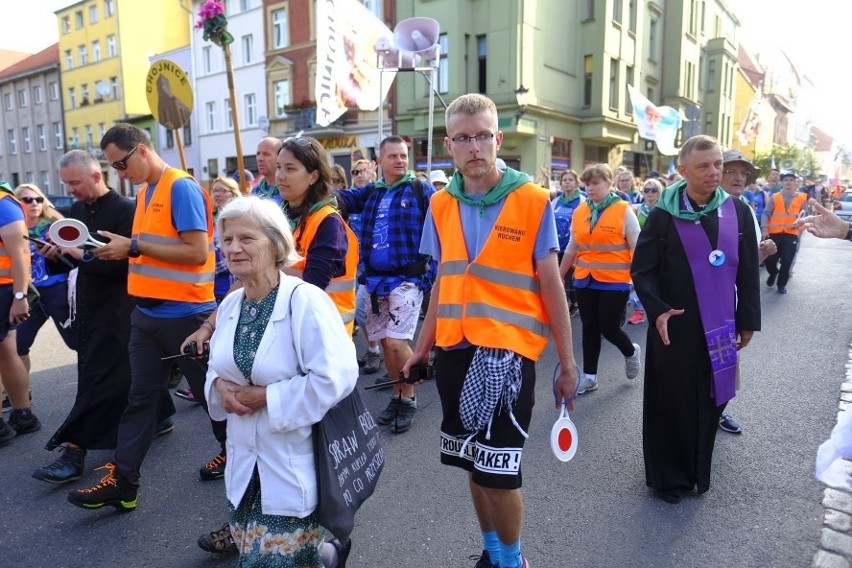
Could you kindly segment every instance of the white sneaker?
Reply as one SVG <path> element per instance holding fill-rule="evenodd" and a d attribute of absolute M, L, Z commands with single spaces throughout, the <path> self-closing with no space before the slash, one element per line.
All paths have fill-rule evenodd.
<path fill-rule="evenodd" d="M 626 375 L 628 379 L 635 379 L 641 373 L 641 349 L 639 345 L 634 343 L 633 345 L 634 349 L 634 355 L 625 358 Z"/>
<path fill-rule="evenodd" d="M 583 375 L 579 382 L 577 393 L 579 395 L 596 390 L 598 387 L 598 383 L 597 379 L 593 379 L 585 375 Z"/>

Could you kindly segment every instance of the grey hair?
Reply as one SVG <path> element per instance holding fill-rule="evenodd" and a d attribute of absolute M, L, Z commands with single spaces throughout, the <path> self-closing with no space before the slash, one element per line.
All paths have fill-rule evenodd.
<path fill-rule="evenodd" d="M 59 159 L 58 166 L 60 168 L 65 168 L 71 166 L 78 166 L 82 167 L 87 166 L 94 171 L 100 171 L 100 164 L 97 158 L 87 151 L 76 149 L 68 152 Z"/>
<path fill-rule="evenodd" d="M 276 266 L 280 269 L 291 265 L 301 259 L 296 250 L 293 235 L 286 217 L 277 204 L 273 201 L 255 196 L 248 196 L 240 199 L 234 199 L 224 206 L 218 215 L 217 228 L 220 236 L 224 230 L 225 220 L 236 220 L 246 218 L 253 220 L 270 240 L 275 248 L 276 252 L 275 256 Z"/>

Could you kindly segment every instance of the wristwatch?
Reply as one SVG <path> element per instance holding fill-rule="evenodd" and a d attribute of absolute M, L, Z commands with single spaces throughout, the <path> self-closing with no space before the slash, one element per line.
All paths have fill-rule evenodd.
<path fill-rule="evenodd" d="M 138 258 L 141 254 L 138 243 L 137 238 L 133 237 L 131 240 L 130 248 L 128 254 L 129 258 Z"/>
<path fill-rule="evenodd" d="M 17 300 L 24 300 L 26 297 L 26 293 L 24 292 L 19 291 L 14 293 L 14 299 Z"/>

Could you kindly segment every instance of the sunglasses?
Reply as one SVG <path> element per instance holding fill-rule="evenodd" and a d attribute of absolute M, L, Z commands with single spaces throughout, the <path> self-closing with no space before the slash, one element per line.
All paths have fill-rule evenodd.
<path fill-rule="evenodd" d="M 130 151 L 122 159 L 115 162 L 110 165 L 117 171 L 122 171 L 126 170 L 128 166 L 127 162 L 132 155 L 136 152 L 139 146 L 137 145 Z"/>
<path fill-rule="evenodd" d="M 292 142 L 303 148 L 308 147 L 312 144 L 308 138 L 303 138 L 300 133 L 298 136 L 286 138 L 283 142 L 283 144 L 288 144 L 286 143 Z"/>
<path fill-rule="evenodd" d="M 333 183 L 338 184 L 344 184 L 346 183 L 345 180 L 338 178 L 333 178 L 332 181 Z"/>
<path fill-rule="evenodd" d="M 29 205 L 35 203 L 41 204 L 46 200 L 42 197 L 24 197 L 20 198 L 22 202 Z"/>
<path fill-rule="evenodd" d="M 366 171 L 365 167 L 361 169 L 355 169 L 351 170 L 351 174 L 354 176 L 356 176 L 360 175 Z"/>
<path fill-rule="evenodd" d="M 654 187 L 645 187 L 647 188 L 643 188 L 643 192 L 646 193 L 657 193 L 658 191 L 658 189 Z"/>

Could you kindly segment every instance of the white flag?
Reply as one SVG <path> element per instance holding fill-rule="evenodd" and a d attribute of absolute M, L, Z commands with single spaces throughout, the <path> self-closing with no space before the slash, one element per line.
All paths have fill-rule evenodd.
<path fill-rule="evenodd" d="M 664 155 L 674 155 L 679 152 L 673 145 L 681 125 L 682 118 L 677 110 L 668 106 L 657 106 L 641 94 L 632 86 L 628 84 L 628 90 L 630 95 L 634 118 L 636 122 L 640 137 L 650 140 L 654 140 L 660 153 Z"/>
<path fill-rule="evenodd" d="M 317 103 L 317 123 L 322 126 L 328 126 L 349 108 L 358 108 L 362 110 L 375 110 L 385 98 L 395 77 L 395 73 L 386 71 L 382 79 L 384 92 L 379 92 L 379 71 L 374 46 L 381 37 L 393 44 L 393 32 L 358 0 L 323 0 L 316 3 L 317 25 L 317 68 L 315 88 Z"/>

